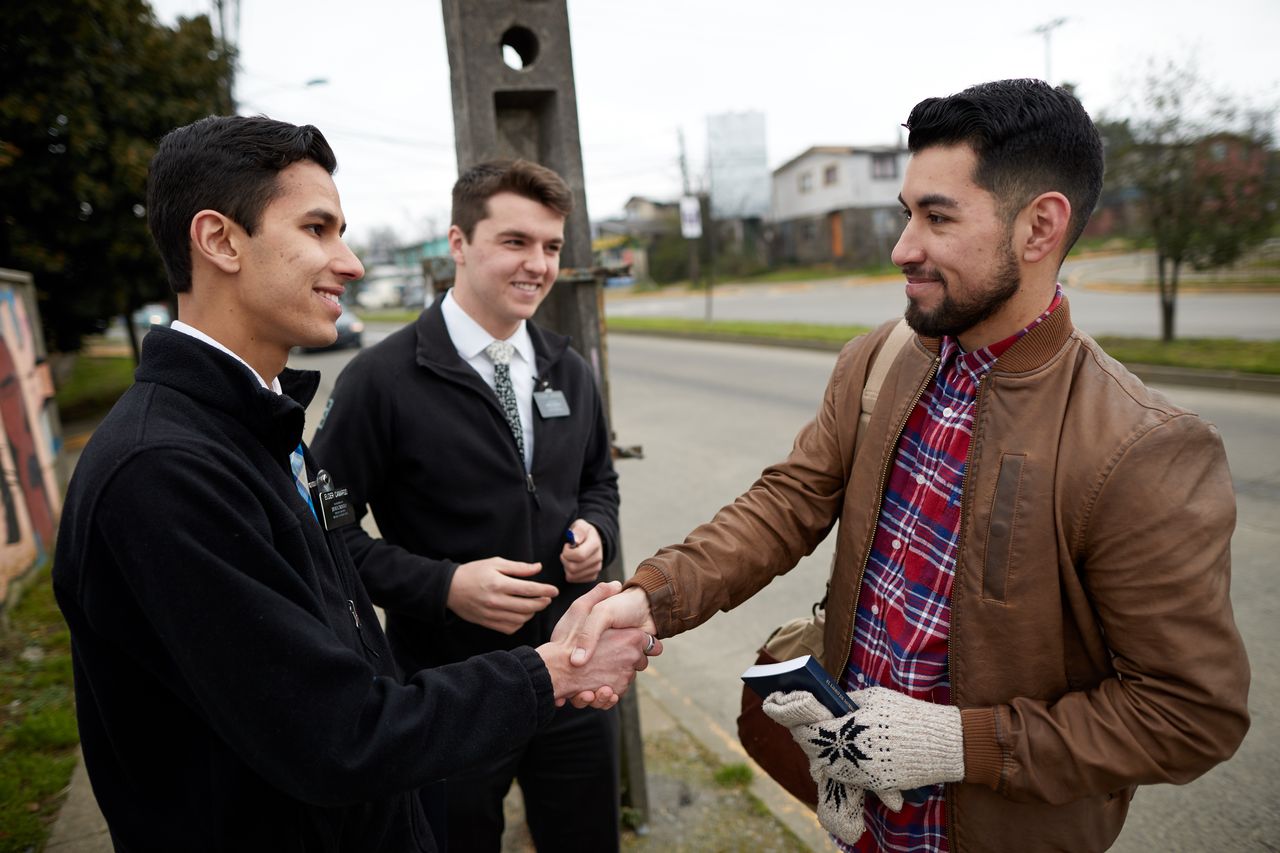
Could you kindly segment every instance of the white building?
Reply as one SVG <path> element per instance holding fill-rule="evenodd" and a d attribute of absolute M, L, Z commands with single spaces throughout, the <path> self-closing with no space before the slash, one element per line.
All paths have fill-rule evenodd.
<path fill-rule="evenodd" d="M 897 200 L 909 151 L 896 147 L 813 146 L 773 171 L 770 217 L 774 228 L 773 256 L 780 261 L 802 263 L 834 262 L 848 267 L 890 263 L 889 254 L 902 228 L 901 207 Z"/>

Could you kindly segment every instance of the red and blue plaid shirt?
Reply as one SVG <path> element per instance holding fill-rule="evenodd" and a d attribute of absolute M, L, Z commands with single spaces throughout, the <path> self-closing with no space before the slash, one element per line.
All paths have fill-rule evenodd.
<path fill-rule="evenodd" d="M 1003 352 L 1056 308 L 1062 299 L 1060 287 L 1048 309 L 1024 330 L 984 348 L 965 353 L 951 336 L 941 341 L 939 370 L 910 416 L 897 447 L 857 605 L 853 643 L 842 685 L 849 691 L 879 685 L 938 704 L 950 704 L 948 661 L 951 589 L 955 571 L 966 460 L 970 446 L 979 384 Z M 837 843 L 845 852 L 946 853 L 948 846 L 944 785 L 922 789 L 923 803 L 906 802 L 899 813 L 892 812 L 868 792 L 865 803 L 866 831 L 853 847 Z"/>

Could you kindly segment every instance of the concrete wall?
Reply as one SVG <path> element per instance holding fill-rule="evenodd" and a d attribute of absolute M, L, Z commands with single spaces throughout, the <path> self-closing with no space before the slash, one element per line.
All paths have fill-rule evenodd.
<path fill-rule="evenodd" d="M 46 556 L 51 556 L 61 505 L 61 488 L 55 464 L 62 443 L 53 396 L 54 390 L 35 304 L 34 288 L 29 274 L 0 269 L 0 467 L 3 475 L 0 479 L 0 609 L 5 604 L 11 587 Z"/>

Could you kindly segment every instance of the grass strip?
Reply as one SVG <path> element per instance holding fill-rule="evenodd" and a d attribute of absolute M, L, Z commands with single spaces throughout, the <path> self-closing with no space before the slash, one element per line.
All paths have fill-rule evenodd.
<path fill-rule="evenodd" d="M 0 853 L 19 853 L 43 848 L 75 766 L 78 735 L 74 706 L 69 632 L 54 599 L 47 563 L 26 585 L 20 601 L 8 611 L 8 627 L 0 632 Z"/>
<path fill-rule="evenodd" d="M 866 333 L 871 328 L 866 326 L 773 322 L 736 321 L 714 321 L 710 323 L 694 319 L 651 317 L 621 317 L 608 319 L 607 328 L 612 331 L 651 332 L 662 334 L 681 334 L 730 338 L 754 338 L 823 343 L 839 345 L 858 335 Z"/>
<path fill-rule="evenodd" d="M 1280 375 L 1280 340 L 1258 341 L 1222 338 L 1182 339 L 1166 344 L 1154 339 L 1134 337 L 1104 336 L 1097 340 L 1111 356 L 1124 363 L 1169 366 L 1191 369 Z M 869 331 L 865 326 L 757 322 L 715 321 L 709 324 L 702 320 L 648 317 L 619 317 L 608 319 L 608 330 L 674 335 L 686 335 L 740 340 L 754 338 L 830 345 L 834 349 L 851 338 Z"/>
<path fill-rule="evenodd" d="M 67 422 L 97 415 L 110 408 L 123 392 L 132 385 L 135 365 L 131 356 L 89 356 L 82 353 L 76 357 L 71 373 L 57 390 L 55 395 L 61 420 Z"/>

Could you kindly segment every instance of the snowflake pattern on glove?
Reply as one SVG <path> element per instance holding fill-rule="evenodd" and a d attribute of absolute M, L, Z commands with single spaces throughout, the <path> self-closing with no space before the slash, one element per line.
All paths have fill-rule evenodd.
<path fill-rule="evenodd" d="M 857 724 L 851 714 L 846 722 L 833 732 L 820 728 L 816 729 L 815 736 L 810 739 L 810 743 L 819 747 L 818 760 L 825 759 L 829 767 L 841 759 L 860 767 L 859 761 L 869 761 L 869 757 L 857 747 L 855 740 L 858 735 L 870 727 Z"/>
<path fill-rule="evenodd" d="M 830 805 L 832 809 L 838 810 L 850 802 L 851 798 L 844 783 L 830 777 L 825 777 L 823 797 L 825 804 Z"/>

